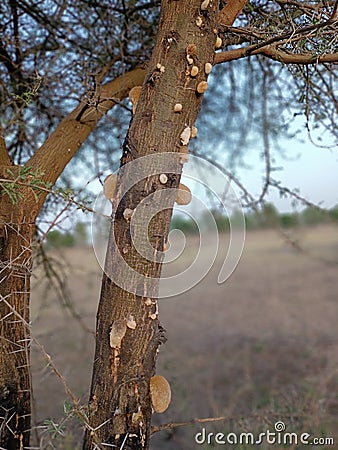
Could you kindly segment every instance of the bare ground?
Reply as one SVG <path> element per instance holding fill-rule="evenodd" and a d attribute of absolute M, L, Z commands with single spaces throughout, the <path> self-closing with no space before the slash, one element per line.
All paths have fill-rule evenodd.
<path fill-rule="evenodd" d="M 233 432 L 274 430 L 274 423 L 280 419 L 286 424 L 286 431 L 307 432 L 314 436 L 335 437 L 336 445 L 315 448 L 338 448 L 338 326 L 338 227 L 325 226 L 298 230 L 292 233 L 304 251 L 295 251 L 277 231 L 252 231 L 247 234 L 244 251 L 238 267 L 227 282 L 220 285 L 216 282 L 221 260 L 219 255 L 214 268 L 197 286 L 181 295 L 160 300 L 160 319 L 167 331 L 168 341 L 161 350 L 158 362 L 158 373 L 163 375 L 170 381 L 173 396 L 171 406 L 165 414 L 154 416 L 154 425 L 212 417 L 227 416 L 226 420 L 214 423 L 201 423 L 160 432 L 154 436 L 152 448 L 158 450 L 212 448 L 211 444 L 200 445 L 194 441 L 195 434 L 204 428 L 209 432 Z M 55 287 L 43 278 L 41 270 L 37 269 L 32 295 L 32 315 L 33 331 L 64 377 L 71 390 L 85 403 L 89 390 L 95 336 L 86 329 L 94 330 L 101 275 L 92 249 L 73 249 L 53 254 L 61 264 L 56 271 L 68 277 L 69 300 L 82 319 L 82 323 L 75 319 L 69 308 L 62 307 L 63 300 Z M 65 419 L 64 404 L 67 398 L 63 385 L 34 345 L 32 351 L 36 421 L 41 426 L 47 418 L 59 425 Z M 44 446 L 51 440 L 60 449 L 75 449 L 81 439 L 81 425 L 75 421 L 65 422 L 64 438 L 50 422 L 50 432 L 42 432 Z M 194 253 L 197 243 L 196 237 L 188 241 L 188 257 L 166 267 L 165 274 L 179 272 Z M 234 445 L 220 446 L 220 448 L 257 448 L 252 445 Z M 266 445 L 258 448 L 281 448 L 283 445 Z M 65 268 L 63 257 L 69 262 L 70 266 Z M 52 427 L 58 437 L 53 439 Z M 300 445 L 287 448 L 304 448 Z"/>

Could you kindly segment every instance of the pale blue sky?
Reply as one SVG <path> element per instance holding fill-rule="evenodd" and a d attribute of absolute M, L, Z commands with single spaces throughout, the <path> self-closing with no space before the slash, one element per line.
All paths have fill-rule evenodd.
<path fill-rule="evenodd" d="M 315 147 L 307 138 L 305 143 L 300 143 L 296 141 L 286 141 L 283 146 L 288 160 L 275 153 L 274 154 L 275 161 L 274 166 L 281 167 L 284 169 L 271 173 L 273 179 L 280 181 L 282 185 L 292 190 L 299 189 L 301 196 L 316 204 L 323 202 L 322 207 L 331 208 L 338 203 L 338 151 L 337 147 L 331 149 Z M 264 167 L 256 151 L 248 151 L 245 162 L 252 167 L 248 170 L 243 168 L 238 169 L 238 174 L 249 191 L 255 194 L 259 194 L 264 173 Z M 281 199 L 277 190 L 270 187 L 268 199 L 274 203 L 281 211 L 288 211 L 292 209 L 290 199 Z"/>
<path fill-rule="evenodd" d="M 271 173 L 272 178 L 280 182 L 284 186 L 291 190 L 298 189 L 300 195 L 315 204 L 321 204 L 322 207 L 331 208 L 338 204 L 338 149 L 318 148 L 308 141 L 301 143 L 290 139 L 282 145 L 285 151 L 286 159 L 277 152 L 272 153 L 275 160 L 273 165 L 282 169 Z M 248 149 L 245 158 L 245 162 L 248 168 L 237 168 L 236 173 L 247 190 L 257 198 L 260 194 L 264 177 L 264 163 L 259 157 L 257 150 Z M 266 200 L 273 202 L 281 212 L 292 211 L 292 200 L 288 198 L 281 198 L 276 188 L 270 188 Z M 184 177 L 184 173 L 189 174 L 191 167 L 188 163 L 183 169 L 183 180 L 197 195 L 196 186 L 189 179 Z M 98 181 L 91 183 L 91 189 L 98 194 L 103 189 Z M 305 206 L 300 205 L 297 209 L 301 209 Z M 235 191 L 239 193 L 238 189 L 234 186 Z"/>

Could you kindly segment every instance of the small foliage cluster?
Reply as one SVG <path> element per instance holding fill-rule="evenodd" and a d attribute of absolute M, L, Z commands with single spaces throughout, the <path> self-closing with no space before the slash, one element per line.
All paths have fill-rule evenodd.
<path fill-rule="evenodd" d="M 24 192 L 23 188 L 28 187 L 33 194 L 36 200 L 42 192 L 48 190 L 52 187 L 52 183 L 45 182 L 43 178 L 44 174 L 40 169 L 35 170 L 31 167 L 27 166 L 20 166 L 17 174 L 11 169 L 7 169 L 6 171 L 8 178 L 0 180 L 0 192 L 8 195 L 14 205 L 19 202 L 17 201 L 24 199 Z"/>

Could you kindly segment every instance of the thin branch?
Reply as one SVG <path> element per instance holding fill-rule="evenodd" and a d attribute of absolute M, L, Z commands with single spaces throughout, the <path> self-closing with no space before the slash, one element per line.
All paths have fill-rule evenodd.
<path fill-rule="evenodd" d="M 82 103 L 69 114 L 58 126 L 45 142 L 26 163 L 26 166 L 44 172 L 44 181 L 54 184 L 63 171 L 66 166 L 76 153 L 83 143 L 94 129 L 101 118 L 119 101 L 127 97 L 131 88 L 137 85 L 142 85 L 145 77 L 145 68 L 139 67 L 130 71 L 106 84 L 101 87 L 96 102 L 90 104 Z M 46 195 L 42 195 L 39 199 L 39 207 L 43 204 Z"/>
<path fill-rule="evenodd" d="M 203 155 L 203 159 L 204 159 L 212 164 L 225 175 L 229 178 L 229 181 L 234 183 L 242 192 L 243 197 L 247 203 L 245 206 L 253 208 L 253 210 L 258 211 L 256 206 L 257 202 L 257 201 L 253 196 L 245 187 L 237 177 L 223 166 L 223 165 L 219 163 L 215 160 L 211 158 L 206 155 Z M 191 150 L 190 153 L 194 155 L 199 156 L 198 152 Z"/>
<path fill-rule="evenodd" d="M 302 3 L 297 1 L 291 0 L 275 0 L 277 4 L 281 5 L 282 6 L 294 6 L 296 7 L 305 14 L 311 17 L 312 17 L 314 13 L 318 14 L 319 10 L 321 13 L 326 15 L 329 20 L 329 18 L 333 19 L 332 14 L 330 18 L 323 8 L 323 4 L 319 3 L 318 4 Z"/>
<path fill-rule="evenodd" d="M 327 209 L 320 206 L 308 200 L 304 197 L 299 194 L 294 190 L 292 190 L 287 187 L 283 186 L 280 182 L 270 178 L 269 184 L 273 187 L 277 188 L 280 193 L 284 195 L 287 195 L 291 197 L 305 205 L 309 207 L 314 208 L 321 212 L 326 213 L 327 213 Z"/>
<path fill-rule="evenodd" d="M 338 0 L 336 0 L 334 6 L 333 11 L 331 16 L 331 20 L 338 20 Z"/>
<path fill-rule="evenodd" d="M 221 417 L 207 418 L 201 419 L 197 418 L 184 422 L 173 422 L 151 427 L 151 435 L 152 435 L 160 431 L 181 427 L 192 425 L 199 423 L 205 423 L 221 421 L 225 421 L 234 420 L 234 417 L 226 416 L 219 416 Z M 239 419 L 239 417 L 236 418 Z"/>
<path fill-rule="evenodd" d="M 218 64 L 244 58 L 252 55 L 256 55 L 260 54 L 276 61 L 286 64 L 296 64 L 305 65 L 323 63 L 338 63 L 338 53 L 319 55 L 308 53 L 291 54 L 278 49 L 275 45 L 267 45 L 257 49 L 257 44 L 253 45 L 223 52 L 215 53 L 214 64 Z"/>
<path fill-rule="evenodd" d="M 257 49 L 264 46 L 276 43 L 279 43 L 288 39 L 293 38 L 297 36 L 303 36 L 307 33 L 320 30 L 329 27 L 334 27 L 336 24 L 336 20 L 330 20 L 332 19 L 318 23 L 309 25 L 295 29 L 295 27 L 291 30 L 281 34 L 276 34 L 272 37 L 266 41 L 254 45 Z M 244 33 L 249 34 L 251 33 L 244 26 L 244 28 L 225 26 L 223 31 L 242 34 Z"/>
<path fill-rule="evenodd" d="M 25 182 L 21 182 L 17 180 L 12 180 L 4 178 L 0 178 L 0 186 L 6 183 L 29 188 L 34 191 L 37 195 L 37 200 L 40 200 L 40 196 L 45 198 L 48 194 L 56 195 L 55 196 L 68 202 L 64 210 L 65 210 L 72 204 L 83 211 L 85 211 L 102 216 L 103 217 L 110 218 L 107 216 L 94 210 L 91 208 L 76 200 L 75 199 L 73 194 L 65 194 L 60 191 L 55 191 L 40 185 L 33 185 L 29 183 Z"/>
<path fill-rule="evenodd" d="M 187 426 L 203 423 L 208 423 L 222 421 L 235 421 L 242 420 L 244 416 L 218 416 L 220 417 L 200 418 L 196 418 L 189 421 L 183 422 L 173 422 L 151 427 L 151 435 L 164 430 Z M 262 420 L 270 425 L 270 422 L 267 417 L 259 414 L 250 414 L 245 418 L 257 418 Z M 270 416 L 281 418 L 285 417 L 290 418 L 300 417 L 299 415 L 287 414 L 271 413 Z"/>
<path fill-rule="evenodd" d="M 214 64 L 217 64 L 243 58 L 251 55 L 262 54 L 270 58 L 286 64 L 304 64 L 327 63 L 334 63 L 338 62 L 338 53 L 333 53 L 318 55 L 309 52 L 305 53 L 294 54 L 278 49 L 277 46 L 280 46 L 293 40 L 304 37 L 305 32 L 306 33 L 317 31 L 335 25 L 336 21 L 331 19 L 320 23 L 307 26 L 278 35 L 274 36 L 270 39 L 249 46 L 231 50 L 224 52 L 215 53 Z M 230 31 L 234 33 L 238 32 L 242 34 L 247 31 L 244 29 L 238 29 L 231 27 L 225 27 L 225 31 Z"/>
<path fill-rule="evenodd" d="M 14 62 L 11 58 L 8 52 L 2 39 L 0 39 L 0 62 L 4 64 L 10 77 L 11 81 L 16 88 L 20 91 L 20 85 L 22 89 L 22 87 L 26 85 L 27 81 L 24 76 L 19 65 Z"/>
<path fill-rule="evenodd" d="M 263 126 L 263 131 L 262 136 L 263 138 L 265 170 L 265 179 L 262 191 L 258 200 L 259 204 L 263 200 L 268 191 L 270 183 L 271 167 L 270 142 L 269 138 L 268 109 L 267 95 L 268 83 L 268 74 L 266 69 L 261 65 L 262 73 L 263 71 L 262 90 L 262 110 L 261 110 Z"/>
<path fill-rule="evenodd" d="M 62 264 L 59 260 L 59 258 L 53 258 L 47 255 L 45 249 L 41 244 L 40 249 L 40 255 L 39 255 L 42 259 L 42 264 L 45 276 L 47 279 L 50 287 L 54 288 L 57 293 L 58 298 L 61 302 L 61 306 L 67 309 L 71 315 L 78 323 L 81 328 L 86 332 L 94 336 L 94 331 L 88 327 L 80 313 L 77 310 L 67 290 L 67 284 L 65 270 L 63 274 L 59 274 L 57 269 L 55 268 L 55 264 L 56 264 L 63 269 Z"/>
<path fill-rule="evenodd" d="M 1 296 L 0 301 L 4 303 L 11 311 L 22 323 L 26 329 L 30 331 L 30 336 L 48 362 L 48 363 L 53 370 L 56 375 L 61 381 L 64 387 L 65 391 L 73 403 L 75 408 L 79 408 L 79 400 L 73 393 L 69 387 L 65 379 L 59 370 L 55 366 L 49 354 L 45 350 L 41 343 L 34 336 L 31 332 L 31 326 L 20 313 L 18 313 L 16 309 L 7 301 L 5 297 Z"/>
<path fill-rule="evenodd" d="M 19 312 L 1 295 L 0 298 L 0 303 L 3 302 L 9 309 L 21 322 L 27 330 L 29 330 L 31 339 L 35 344 L 45 359 L 47 363 L 57 377 L 61 382 L 67 395 L 73 404 L 73 412 L 78 418 L 85 427 L 89 429 L 93 436 L 95 442 L 100 442 L 96 435 L 97 428 L 93 429 L 90 425 L 86 413 L 85 409 L 81 407 L 80 402 L 78 398 L 73 392 L 69 386 L 65 378 L 56 366 L 52 358 L 46 351 L 44 347 L 31 331 L 31 326 Z"/>
<path fill-rule="evenodd" d="M 305 65 L 323 63 L 338 63 L 338 53 L 327 54 L 319 55 L 308 53 L 292 54 L 279 50 L 275 46 L 271 46 L 267 48 L 263 48 L 261 54 L 274 60 L 281 62 L 285 64 L 296 64 Z"/>

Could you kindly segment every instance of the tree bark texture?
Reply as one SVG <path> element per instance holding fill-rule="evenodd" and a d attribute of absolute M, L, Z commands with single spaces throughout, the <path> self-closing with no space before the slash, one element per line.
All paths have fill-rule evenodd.
<path fill-rule="evenodd" d="M 173 189 L 161 193 L 164 186 L 159 181 L 159 174 L 153 176 L 152 158 L 149 158 L 149 175 L 129 189 L 124 188 L 135 175 L 133 162 L 139 158 L 162 154 L 169 152 L 184 152 L 182 134 L 185 129 L 193 126 L 200 108 L 203 95 L 196 88 L 207 79 L 205 64 L 213 62 L 217 30 L 217 3 L 211 0 L 205 9 L 201 10 L 201 0 L 166 0 L 162 3 L 158 35 L 137 108 L 125 140 L 121 162 L 125 173 L 118 180 L 116 196 L 113 206 L 112 225 L 106 258 L 106 269 L 103 277 L 100 301 L 97 315 L 96 346 L 89 409 L 89 426 L 86 431 L 83 448 L 87 450 L 95 448 L 106 448 L 107 444 L 118 448 L 138 450 L 149 448 L 150 426 L 152 411 L 149 389 L 150 378 L 154 375 L 158 348 L 165 341 L 164 331 L 157 317 L 157 291 L 162 265 L 161 251 L 168 235 L 175 194 Z M 133 210 L 149 195 L 153 195 L 154 201 L 158 202 L 160 211 L 150 222 L 145 232 L 141 222 L 147 221 L 146 209 L 141 210 L 136 220 L 134 233 L 145 242 L 148 238 L 154 250 L 154 257 L 150 260 L 141 256 L 134 246 L 129 222 L 124 216 L 126 208 Z M 120 277 L 120 261 L 121 254 L 129 267 L 147 277 L 157 280 L 154 285 L 137 286 L 137 277 L 129 279 L 125 289 L 113 281 Z M 110 341 L 111 331 L 115 325 L 128 323 L 131 317 L 135 325 L 125 328 L 120 345 L 112 346 Z M 164 173 L 168 180 L 165 187 L 177 188 L 180 180 L 181 166 L 177 154 L 177 170 L 172 174 L 168 158 L 168 171 Z M 182 104 L 182 112 L 174 112 L 174 105 Z M 195 65 L 199 73 L 192 75 L 191 70 Z"/>
<path fill-rule="evenodd" d="M 31 419 L 30 414 L 30 344 L 29 321 L 29 305 L 31 262 L 31 246 L 37 211 L 36 199 L 26 190 L 21 192 L 25 199 L 14 204 L 7 195 L 2 194 L 0 198 L 0 253 L 1 259 L 0 266 L 0 337 L 1 341 L 0 352 L 0 447 L 8 450 L 23 449 L 29 444 L 30 426 Z M 0 167 L 2 178 L 8 176 L 7 168 L 14 174 L 18 169 L 14 167 Z"/>
<path fill-rule="evenodd" d="M 140 67 L 132 70 L 100 87 L 96 100 L 97 106 L 89 105 L 83 102 L 78 105 L 57 127 L 39 149 L 35 152 L 26 165 L 39 170 L 43 175 L 45 181 L 54 184 L 62 173 L 64 169 L 77 152 L 89 135 L 96 127 L 100 119 L 119 101 L 127 97 L 129 91 L 134 85 L 142 84 L 145 74 L 145 69 Z M 41 196 L 39 200 L 39 206 L 43 204 L 45 196 Z"/>
<path fill-rule="evenodd" d="M 18 185 L 15 189 L 17 200 L 13 202 L 1 188 L 0 208 L 0 334 L 0 447 L 8 450 L 21 449 L 29 446 L 31 415 L 30 392 L 31 388 L 30 377 L 30 331 L 29 326 L 30 282 L 32 259 L 32 242 L 36 219 L 48 192 L 36 192 L 34 196 L 30 187 Z M 25 167 L 39 172 L 41 180 L 54 184 L 69 162 L 106 112 L 114 106 L 116 100 L 124 99 L 132 87 L 143 82 L 145 70 L 140 67 L 102 86 L 99 93 L 98 108 L 81 104 L 68 116 L 60 124 L 47 140 L 28 161 Z M 23 167 L 13 166 L 8 155 L 4 139 L 0 135 L 0 178 L 13 182 Z"/>

